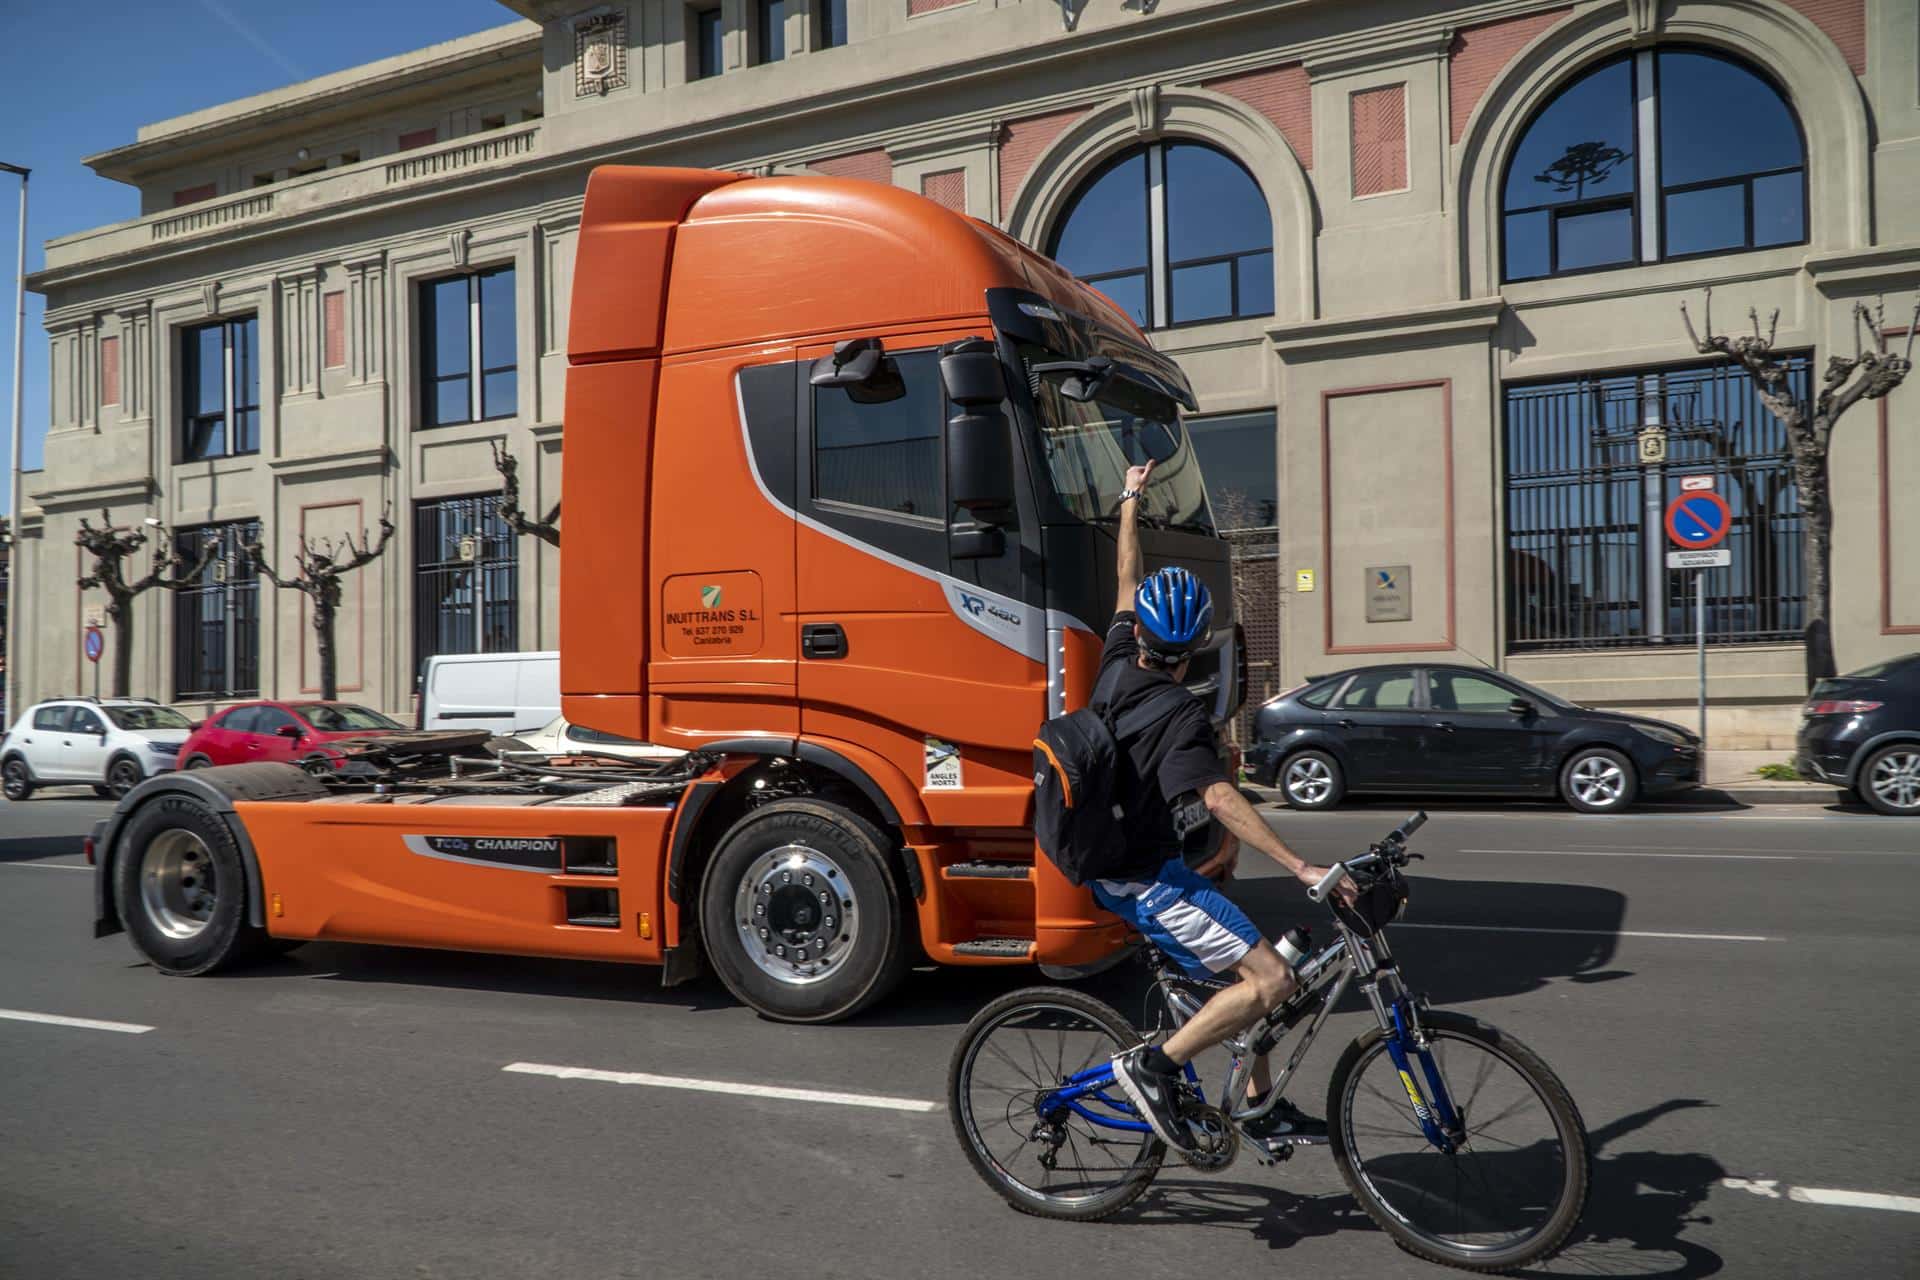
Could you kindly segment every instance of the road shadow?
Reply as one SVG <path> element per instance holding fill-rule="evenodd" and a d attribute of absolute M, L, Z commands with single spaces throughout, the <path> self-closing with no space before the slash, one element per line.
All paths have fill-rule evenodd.
<path fill-rule="evenodd" d="M 0 836 L 0 863 L 33 861 L 53 857 L 74 855 L 82 852 L 83 837 L 79 835 L 36 835 L 21 837 Z"/>
<path fill-rule="evenodd" d="M 1726 1264 L 1714 1249 L 1684 1236 L 1690 1227 L 1713 1222 L 1697 1211 L 1727 1171 L 1716 1159 L 1706 1154 L 1617 1149 L 1628 1137 L 1672 1112 L 1712 1105 L 1698 1099 L 1673 1099 L 1622 1117 L 1588 1135 L 1593 1158 L 1589 1199 L 1583 1218 L 1559 1253 L 1535 1267 L 1510 1273 L 1528 1277 L 1591 1276 L 1693 1280 L 1718 1274 Z M 1349 1194 L 1302 1195 L 1280 1188 L 1213 1178 L 1159 1185 L 1138 1203 L 1109 1222 L 1144 1226 L 1183 1225 L 1243 1231 L 1275 1250 L 1288 1250 L 1308 1240 L 1356 1230 L 1380 1231 Z M 1163 1178 L 1182 1174 L 1171 1165 Z M 1312 1150 L 1295 1160 L 1316 1158 Z M 1422 1158 L 1439 1164 L 1440 1156 Z"/>

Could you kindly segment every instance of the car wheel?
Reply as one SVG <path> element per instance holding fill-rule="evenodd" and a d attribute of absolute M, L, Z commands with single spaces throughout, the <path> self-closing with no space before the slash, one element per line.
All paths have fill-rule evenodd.
<path fill-rule="evenodd" d="M 23 801 L 30 797 L 35 788 L 31 773 L 25 761 L 18 757 L 12 757 L 0 768 L 0 791 L 9 801 Z"/>
<path fill-rule="evenodd" d="M 1618 752 L 1608 748 L 1592 747 L 1576 751 L 1564 765 L 1560 777 L 1560 792 L 1566 803 L 1581 813 L 1610 813 L 1625 809 L 1637 796 L 1637 777 L 1631 761 Z"/>
<path fill-rule="evenodd" d="M 1859 791 L 1868 804 L 1882 813 L 1904 816 L 1920 815 L 1920 744 L 1900 743 L 1882 749 L 1871 756 L 1861 770 Z"/>
<path fill-rule="evenodd" d="M 207 768 L 213 766 L 211 759 L 203 754 L 196 753 L 188 758 L 181 766 L 185 769 L 190 770 Z"/>
<path fill-rule="evenodd" d="M 737 998 L 767 1017 L 789 1022 L 829 1022 L 848 1017 L 885 995 L 905 974 L 908 958 L 899 890 L 886 864 L 891 842 L 865 819 L 838 805 L 794 798 L 764 805 L 735 824 L 722 840 L 707 871 L 701 897 L 702 938 L 715 971 Z"/>
<path fill-rule="evenodd" d="M 131 758 L 122 756 L 115 759 L 110 763 L 107 773 L 106 788 L 111 797 L 117 800 L 123 797 L 145 779 L 144 774 L 139 764 Z"/>
<path fill-rule="evenodd" d="M 1344 775 L 1339 763 L 1328 753 L 1318 750 L 1305 750 L 1288 757 L 1276 770 L 1283 796 L 1292 808 L 1303 810 L 1319 810 L 1332 808 L 1342 799 L 1345 789 Z"/>

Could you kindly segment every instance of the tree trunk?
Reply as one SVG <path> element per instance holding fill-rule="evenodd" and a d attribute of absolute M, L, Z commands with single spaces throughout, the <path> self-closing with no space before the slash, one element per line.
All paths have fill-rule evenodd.
<path fill-rule="evenodd" d="M 1806 678 L 1809 691 L 1819 681 L 1837 674 L 1830 630 L 1832 513 L 1829 495 L 1828 456 L 1810 453 L 1795 458 L 1794 469 L 1796 487 L 1804 520 L 1803 561 L 1806 601 L 1804 619 Z"/>
<path fill-rule="evenodd" d="M 131 632 L 132 596 L 115 596 L 111 598 L 106 611 L 111 625 L 113 660 L 111 696 L 115 698 L 127 698 L 130 693 L 130 679 L 133 638 Z"/>
<path fill-rule="evenodd" d="M 320 674 L 322 699 L 328 701 L 338 700 L 338 692 L 334 637 L 334 608 L 324 600 L 315 600 L 313 621 Z"/>

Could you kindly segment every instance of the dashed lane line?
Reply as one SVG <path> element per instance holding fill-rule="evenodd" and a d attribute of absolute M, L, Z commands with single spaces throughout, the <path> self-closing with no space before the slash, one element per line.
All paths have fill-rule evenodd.
<path fill-rule="evenodd" d="M 1664 859 L 1702 859 L 1778 861 L 1825 860 L 1824 858 L 1781 854 L 1753 854 L 1722 852 L 1667 852 L 1655 850 L 1523 849 L 1461 848 L 1455 852 L 1462 854 L 1516 854 L 1530 856 L 1603 857 L 1646 857 Z"/>
<path fill-rule="evenodd" d="M 1864 1208 L 1920 1214 L 1920 1197 L 1837 1189 L 1804 1187 L 1795 1185 L 1783 1186 L 1775 1179 L 1748 1179 L 1730 1177 L 1721 1179 L 1721 1186 L 1769 1199 L 1786 1199 L 1801 1203 L 1842 1207 Z"/>
<path fill-rule="evenodd" d="M 503 1067 L 504 1072 L 546 1076 L 567 1080 L 581 1080 L 713 1093 L 737 1097 L 745 1096 L 919 1113 L 933 1112 L 940 1103 L 920 1099 L 751 1084 L 740 1082 L 679 1077 L 640 1072 L 621 1072 L 516 1061 Z"/>
<path fill-rule="evenodd" d="M 1769 942 L 1777 939 L 1762 935 L 1730 935 L 1698 933 L 1535 927 L 1481 924 L 1395 922 L 1391 928 L 1405 929 L 1498 932 L 1578 936 L 1696 940 L 1734 942 Z"/>
<path fill-rule="evenodd" d="M 86 872 L 91 873 L 95 868 L 78 864 L 66 864 L 35 862 L 14 862 L 12 863 L 0 863 L 3 867 L 26 869 L 44 869 Z"/>
<path fill-rule="evenodd" d="M 151 1026 L 121 1022 L 91 1019 L 19 1010 L 0 1009 L 0 1019 L 52 1025 L 65 1027 L 131 1034 L 141 1034 L 155 1030 Z"/>

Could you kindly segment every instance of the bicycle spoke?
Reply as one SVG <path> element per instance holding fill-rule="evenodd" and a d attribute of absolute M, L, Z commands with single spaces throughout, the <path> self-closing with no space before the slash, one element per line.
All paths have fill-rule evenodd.
<path fill-rule="evenodd" d="M 1031 1075 L 1010 1056 L 990 1039 L 981 1041 L 981 1048 L 991 1051 L 1038 1091 L 1044 1091 L 1047 1087 Z"/>

